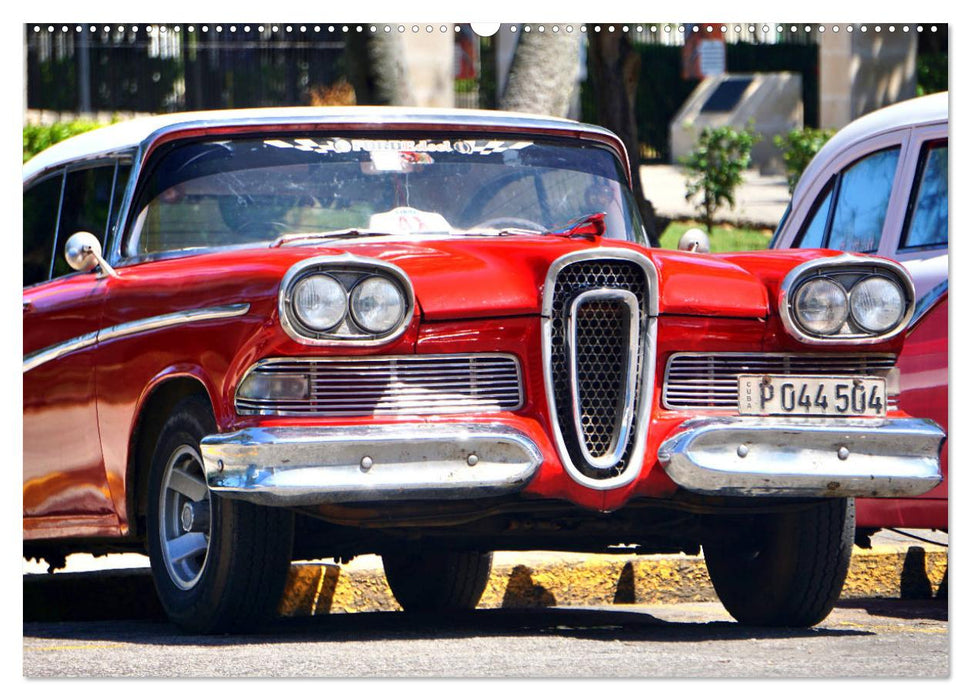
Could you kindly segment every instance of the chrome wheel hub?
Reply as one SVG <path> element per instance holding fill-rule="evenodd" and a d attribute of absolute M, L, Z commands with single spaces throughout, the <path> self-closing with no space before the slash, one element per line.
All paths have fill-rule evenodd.
<path fill-rule="evenodd" d="M 166 465 L 160 494 L 159 523 L 162 557 L 170 578 L 175 585 L 184 590 L 189 590 L 198 582 L 205 568 L 208 557 L 210 537 L 210 493 L 205 480 L 201 458 L 197 449 L 189 445 L 182 445 L 172 453 Z"/>

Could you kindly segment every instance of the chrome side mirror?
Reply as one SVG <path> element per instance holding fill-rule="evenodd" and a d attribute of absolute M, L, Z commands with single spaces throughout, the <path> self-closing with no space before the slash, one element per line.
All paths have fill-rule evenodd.
<path fill-rule="evenodd" d="M 678 249 L 684 251 L 691 252 L 706 253 L 710 253 L 710 240 L 707 234 L 699 228 L 691 228 L 686 231 L 679 240 Z"/>
<path fill-rule="evenodd" d="M 93 234 L 83 231 L 79 231 L 70 236 L 65 244 L 65 259 L 72 269 L 83 272 L 88 272 L 100 266 L 104 274 L 117 277 L 118 275 L 103 258 L 101 244 Z"/>

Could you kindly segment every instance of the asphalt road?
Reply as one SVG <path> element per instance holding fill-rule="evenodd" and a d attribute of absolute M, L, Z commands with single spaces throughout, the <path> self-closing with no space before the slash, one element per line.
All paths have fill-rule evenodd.
<path fill-rule="evenodd" d="M 171 624 L 151 621 L 118 621 L 26 623 L 23 629 L 23 672 L 26 677 L 378 677 L 469 678 L 586 677 L 617 678 L 679 677 L 810 678 L 944 678 L 950 674 L 946 600 L 843 600 L 827 620 L 810 630 L 752 628 L 736 625 L 716 602 L 665 606 L 611 606 L 607 608 L 555 608 L 524 610 L 480 610 L 447 618 L 393 613 L 334 614 L 309 618 L 284 619 L 251 636 L 194 637 L 180 635 Z"/>

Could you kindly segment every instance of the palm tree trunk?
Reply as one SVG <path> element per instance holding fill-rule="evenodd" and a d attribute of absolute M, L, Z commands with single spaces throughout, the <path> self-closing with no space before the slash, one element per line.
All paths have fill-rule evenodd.
<path fill-rule="evenodd" d="M 588 57 L 597 110 L 598 123 L 616 133 L 624 143 L 631 161 L 632 182 L 635 198 L 652 246 L 660 246 L 653 205 L 644 196 L 640 173 L 639 144 L 635 111 L 637 87 L 640 69 L 640 57 L 625 34 L 621 32 L 587 32 L 589 42 Z"/>

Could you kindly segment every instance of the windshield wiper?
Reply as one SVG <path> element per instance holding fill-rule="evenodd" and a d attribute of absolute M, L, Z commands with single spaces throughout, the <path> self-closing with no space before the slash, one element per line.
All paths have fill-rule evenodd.
<path fill-rule="evenodd" d="M 281 235 L 270 244 L 269 248 L 282 247 L 288 245 L 319 240 L 338 239 L 343 238 L 393 235 L 389 232 L 354 228 L 349 228 L 324 232 L 294 233 Z"/>

